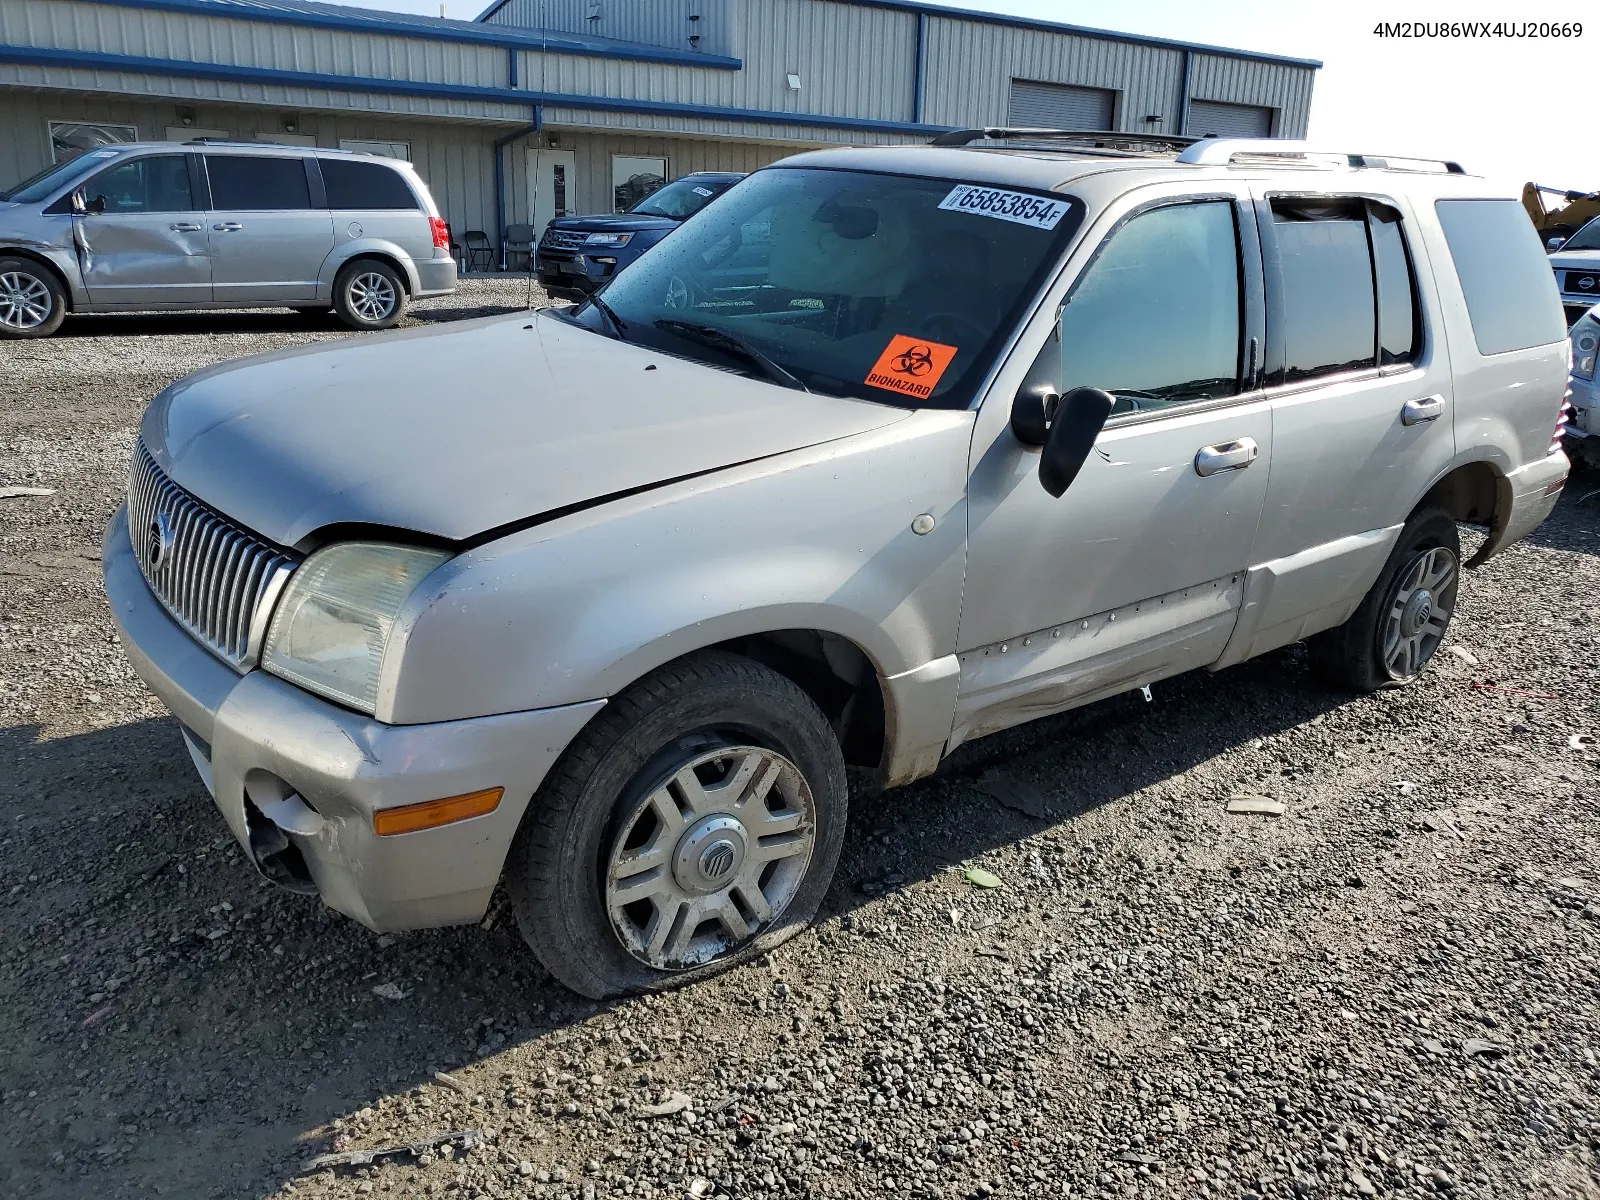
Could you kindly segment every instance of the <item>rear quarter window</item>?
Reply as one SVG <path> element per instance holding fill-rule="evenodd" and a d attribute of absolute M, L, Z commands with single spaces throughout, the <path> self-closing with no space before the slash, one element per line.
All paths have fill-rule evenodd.
<path fill-rule="evenodd" d="M 1468 309 L 1477 348 L 1485 356 L 1559 342 L 1565 339 L 1565 322 L 1554 279 L 1538 235 L 1521 204 L 1514 200 L 1439 200 L 1436 208 Z"/>
<path fill-rule="evenodd" d="M 347 161 L 324 158 L 319 161 L 326 189 L 328 208 L 336 210 L 416 210 L 421 207 L 403 176 L 397 171 L 382 164 L 360 161 Z"/>

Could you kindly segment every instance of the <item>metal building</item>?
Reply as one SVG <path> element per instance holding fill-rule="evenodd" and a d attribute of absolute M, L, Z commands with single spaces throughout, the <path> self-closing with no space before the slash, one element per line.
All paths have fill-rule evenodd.
<path fill-rule="evenodd" d="M 412 159 L 426 178 L 454 231 L 484 230 L 496 244 L 507 222 L 543 223 L 557 214 L 611 210 L 654 182 L 702 169 L 749 170 L 805 148 L 832 143 L 918 141 L 950 128 L 1008 124 L 1137 131 L 1304 136 L 1316 62 L 1013 18 L 904 0 L 499 0 L 475 21 L 422 18 L 301 0 L 0 0 L 0 187 L 32 173 L 58 157 L 103 141 L 227 137 L 378 151 Z"/>

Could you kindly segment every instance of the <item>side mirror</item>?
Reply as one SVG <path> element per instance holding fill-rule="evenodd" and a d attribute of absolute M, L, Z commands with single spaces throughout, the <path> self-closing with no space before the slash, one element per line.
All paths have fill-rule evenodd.
<path fill-rule="evenodd" d="M 1546 243 L 1547 251 L 1552 252 L 1560 250 L 1567 240 L 1565 237 L 1557 236 L 1548 239 Z"/>
<path fill-rule="evenodd" d="M 1051 496 L 1059 498 L 1072 483 L 1080 471 L 1112 410 L 1115 400 L 1107 391 L 1091 387 L 1080 387 L 1060 397 L 1049 423 L 1048 434 L 1043 446 L 1039 470 L 1040 483 Z"/>
<path fill-rule="evenodd" d="M 96 215 L 103 214 L 105 207 L 105 200 L 103 196 L 98 196 L 92 201 L 86 200 L 84 192 L 80 189 L 71 194 L 71 210 L 76 215 Z"/>

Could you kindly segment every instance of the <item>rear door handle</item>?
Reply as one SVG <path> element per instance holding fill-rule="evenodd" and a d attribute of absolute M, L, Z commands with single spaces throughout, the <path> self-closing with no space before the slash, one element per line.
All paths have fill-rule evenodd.
<path fill-rule="evenodd" d="M 212 228 L 217 231 L 229 232 L 236 231 L 241 231 L 243 227 L 241 223 L 232 221 L 215 223 Z"/>
<path fill-rule="evenodd" d="M 1246 469 L 1257 457 L 1259 449 L 1255 439 L 1244 437 L 1233 441 L 1215 444 L 1201 448 L 1195 455 L 1194 466 L 1197 474 L 1203 477 L 1226 471 Z"/>
<path fill-rule="evenodd" d="M 169 227 L 171 231 L 180 232 L 198 232 L 202 230 L 203 226 L 197 223 L 180 222 L 171 224 Z"/>
<path fill-rule="evenodd" d="M 1444 413 L 1444 399 L 1440 394 L 1407 401 L 1402 407 L 1401 418 L 1403 425 L 1410 426 L 1438 419 Z"/>

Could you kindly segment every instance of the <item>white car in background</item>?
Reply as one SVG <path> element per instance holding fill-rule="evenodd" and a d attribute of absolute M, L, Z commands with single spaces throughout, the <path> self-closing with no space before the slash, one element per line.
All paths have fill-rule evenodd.
<path fill-rule="evenodd" d="M 1600 217 L 1591 220 L 1564 242 L 1553 238 L 1549 244 L 1554 248 L 1549 259 L 1569 322 L 1579 318 L 1583 311 L 1600 302 Z"/>

